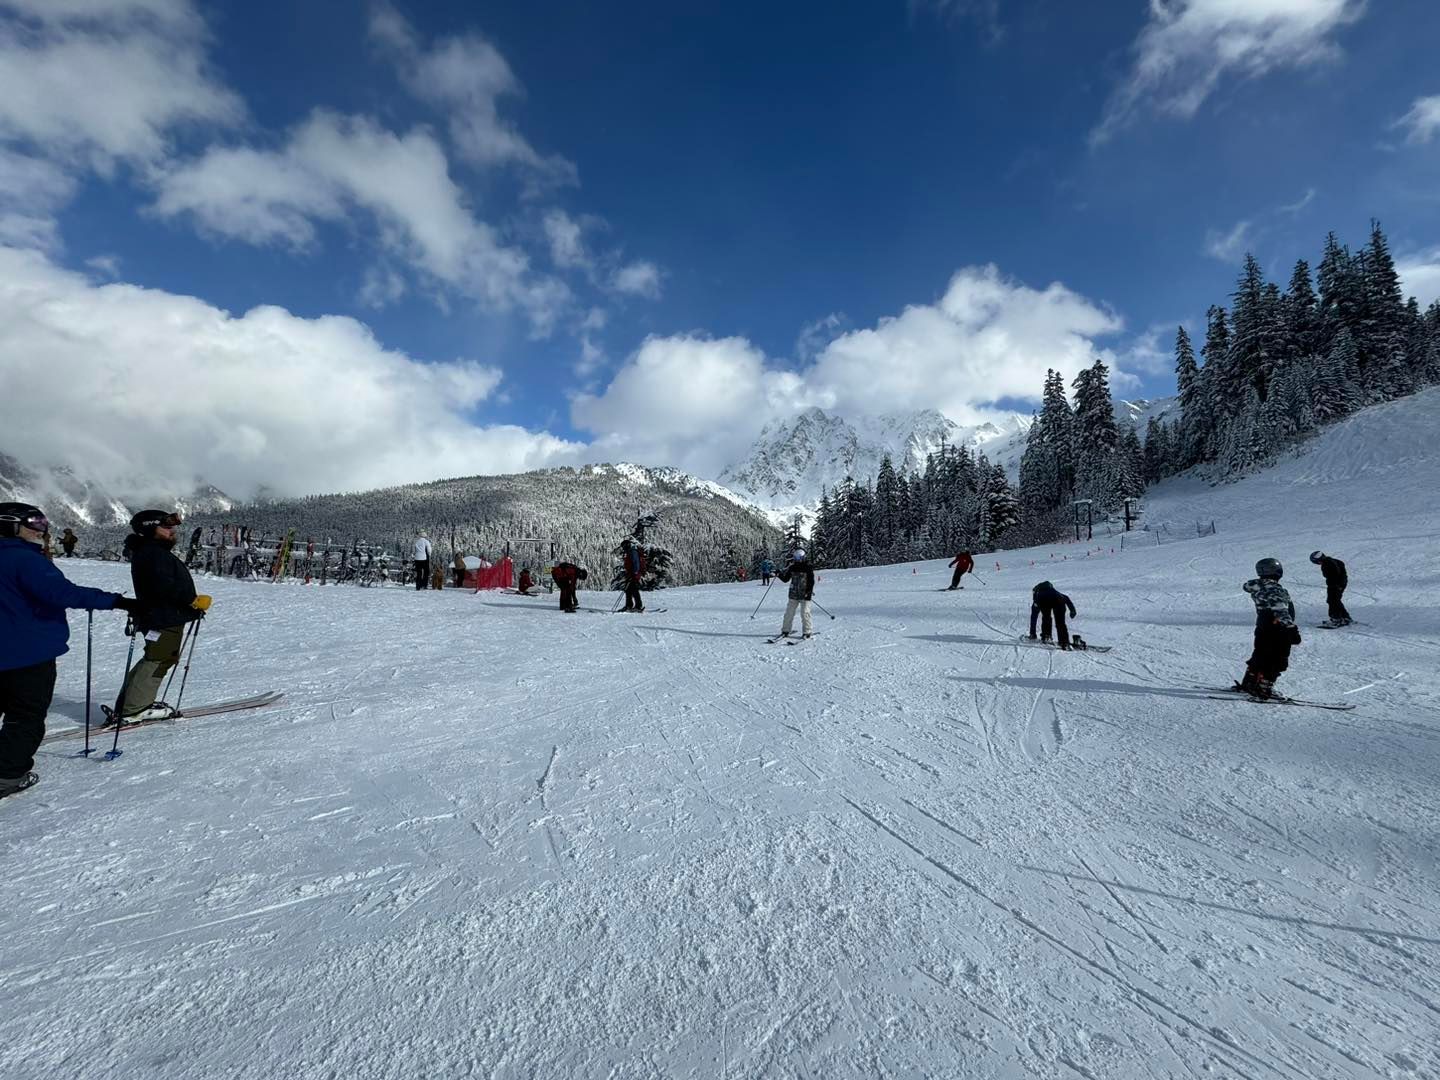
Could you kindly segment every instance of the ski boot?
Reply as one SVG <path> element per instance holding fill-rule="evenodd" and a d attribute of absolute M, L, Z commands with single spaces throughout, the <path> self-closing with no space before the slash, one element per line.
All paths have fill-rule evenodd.
<path fill-rule="evenodd" d="M 1232 689 L 1244 693 L 1253 695 L 1257 692 L 1259 675 L 1254 669 L 1247 667 L 1245 674 L 1240 681 L 1233 684 Z"/>
<path fill-rule="evenodd" d="M 1086 643 L 1079 633 L 1072 634 L 1071 647 L 1074 649 L 1083 651 L 1089 648 Z"/>
<path fill-rule="evenodd" d="M 123 725 L 146 721 L 169 719 L 178 715 L 178 711 L 164 702 L 158 700 L 147 707 L 119 718 L 118 722 Z M 110 718 L 113 724 L 116 718 L 113 714 Z"/>
<path fill-rule="evenodd" d="M 15 794 L 35 785 L 39 779 L 38 774 L 32 771 L 26 773 L 21 776 L 12 778 L 0 778 L 0 799 Z"/>

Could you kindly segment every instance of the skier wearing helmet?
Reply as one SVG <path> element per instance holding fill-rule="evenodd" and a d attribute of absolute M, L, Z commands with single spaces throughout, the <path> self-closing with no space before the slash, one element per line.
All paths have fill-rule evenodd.
<path fill-rule="evenodd" d="M 69 629 L 65 609 L 133 610 L 135 602 L 112 592 L 72 585 L 44 553 L 42 544 L 50 529 L 44 513 L 32 504 L 0 503 L 0 798 L 24 790 L 39 780 L 32 770 L 35 752 L 44 738 L 46 715 L 52 699 L 57 672 L 56 659 L 68 650 Z"/>
<path fill-rule="evenodd" d="M 1254 603 L 1257 614 L 1252 655 L 1247 662 L 1247 669 L 1237 688 L 1260 700 L 1274 697 L 1274 682 L 1287 669 L 1291 648 L 1301 643 L 1301 637 L 1294 620 L 1295 608 L 1288 593 L 1280 583 L 1284 568 L 1275 558 L 1265 558 L 1256 563 L 1256 577 L 1242 585 Z"/>
<path fill-rule="evenodd" d="M 1321 625 L 1327 628 L 1336 628 L 1348 625 L 1353 621 L 1343 602 L 1343 595 L 1348 584 L 1348 576 L 1344 562 L 1317 550 L 1311 553 L 1309 561 L 1319 566 L 1326 584 L 1328 612 L 1328 619 Z"/>
<path fill-rule="evenodd" d="M 790 564 L 776 575 L 781 581 L 788 583 L 788 600 L 780 637 L 790 637 L 797 609 L 801 616 L 803 639 L 812 638 L 811 604 L 814 588 L 814 569 L 807 560 L 805 549 L 798 548 L 792 553 Z"/>

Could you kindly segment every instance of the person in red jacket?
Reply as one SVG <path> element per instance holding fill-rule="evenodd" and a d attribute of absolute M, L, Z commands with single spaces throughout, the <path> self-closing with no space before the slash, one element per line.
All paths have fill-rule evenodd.
<path fill-rule="evenodd" d="M 960 583 L 964 573 L 973 572 L 974 561 L 969 551 L 962 551 L 947 565 L 956 568 L 948 590 L 955 590 L 963 587 Z"/>
<path fill-rule="evenodd" d="M 552 578 L 559 591 L 559 606 L 561 611 L 572 613 L 578 610 L 577 588 L 579 582 L 588 579 L 588 571 L 569 562 L 561 562 L 552 567 Z"/>
<path fill-rule="evenodd" d="M 520 595 L 532 595 L 529 591 L 535 584 L 532 576 L 528 567 L 524 567 L 521 571 L 518 582 L 517 591 Z"/>

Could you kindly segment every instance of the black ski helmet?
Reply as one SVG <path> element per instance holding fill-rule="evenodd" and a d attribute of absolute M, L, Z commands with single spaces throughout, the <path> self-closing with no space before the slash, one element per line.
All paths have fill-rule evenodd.
<path fill-rule="evenodd" d="M 147 538 L 153 537 L 155 529 L 162 526 L 174 527 L 179 525 L 182 519 L 180 514 L 170 511 L 150 509 L 141 511 L 133 516 L 130 522 L 131 529 L 134 533 Z"/>
<path fill-rule="evenodd" d="M 17 502 L 0 503 L 0 537 L 17 537 L 21 525 L 42 533 L 49 533 L 48 521 L 43 511 L 34 505 Z"/>
<path fill-rule="evenodd" d="M 588 571 L 583 567 L 577 569 L 577 579 L 583 581 L 588 579 Z"/>
<path fill-rule="evenodd" d="M 1263 558 L 1256 563 L 1255 571 L 1258 578 L 1280 580 L 1283 576 L 1283 568 L 1279 560 L 1272 558 Z"/>
<path fill-rule="evenodd" d="M 1309 557 L 1310 561 L 1315 564 L 1320 564 L 1324 557 L 1324 552 L 1317 550 L 1311 553 Z"/>

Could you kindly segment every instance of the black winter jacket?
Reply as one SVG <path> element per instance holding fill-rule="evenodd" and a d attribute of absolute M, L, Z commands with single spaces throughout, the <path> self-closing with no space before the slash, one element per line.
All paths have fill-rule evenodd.
<path fill-rule="evenodd" d="M 166 629 L 198 619 L 202 615 L 191 606 L 197 594 L 189 570 L 173 552 L 173 544 L 158 540 L 136 537 L 131 556 L 131 572 L 138 607 L 132 619 L 137 630 L 144 631 Z"/>
<path fill-rule="evenodd" d="M 812 565 L 806 561 L 792 563 L 776 575 L 780 580 L 789 584 L 788 595 L 790 599 L 809 601 L 813 599 L 814 583 L 814 571 Z"/>
<path fill-rule="evenodd" d="M 1343 589 L 1348 585 L 1348 577 L 1344 561 L 1327 556 L 1322 556 L 1320 563 L 1321 571 L 1328 587 Z"/>

